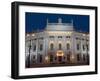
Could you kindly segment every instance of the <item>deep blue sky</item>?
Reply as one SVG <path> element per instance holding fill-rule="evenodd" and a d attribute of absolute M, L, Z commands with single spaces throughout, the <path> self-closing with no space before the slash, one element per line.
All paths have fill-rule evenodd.
<path fill-rule="evenodd" d="M 51 14 L 47 13 L 34 13 L 26 12 L 25 15 L 25 26 L 26 26 L 25 30 L 26 32 L 30 32 L 39 30 L 43 30 L 46 26 L 47 20 L 48 19 L 50 23 L 53 23 L 58 22 L 58 18 L 62 18 L 62 22 L 65 23 L 71 23 L 71 20 L 73 20 L 74 28 L 76 31 L 89 32 L 89 16 L 87 15 L 73 15 L 69 14 L 71 15 L 67 14 L 53 14 L 49 13 Z"/>

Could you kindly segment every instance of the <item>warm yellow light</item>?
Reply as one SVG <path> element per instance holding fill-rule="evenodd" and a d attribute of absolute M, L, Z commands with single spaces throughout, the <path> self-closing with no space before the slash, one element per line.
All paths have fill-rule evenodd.
<path fill-rule="evenodd" d="M 63 56 L 64 55 L 63 51 L 59 50 L 59 52 L 58 50 L 56 55 L 59 56 Z"/>
<path fill-rule="evenodd" d="M 69 31 L 70 32 L 64 31 L 49 31 L 46 33 L 51 34 L 62 34 L 71 35 L 73 33 Z"/>
<path fill-rule="evenodd" d="M 74 59 L 75 58 L 73 54 L 71 57 L 71 59 Z"/>
<path fill-rule="evenodd" d="M 71 36 L 72 32 L 67 32 L 69 36 L 70 34 Z"/>
<path fill-rule="evenodd" d="M 49 61 L 47 60 L 49 59 L 48 56 L 47 57 L 46 55 L 45 60 Z"/>
<path fill-rule="evenodd" d="M 71 55 L 70 59 L 71 57 L 71 63 L 74 63 L 75 61 L 75 56 L 73 55 Z"/>
<path fill-rule="evenodd" d="M 32 34 L 32 36 L 35 36 L 35 34 Z"/>

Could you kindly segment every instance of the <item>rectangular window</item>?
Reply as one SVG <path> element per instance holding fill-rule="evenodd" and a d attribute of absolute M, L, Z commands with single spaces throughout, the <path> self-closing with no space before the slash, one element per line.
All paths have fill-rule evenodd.
<path fill-rule="evenodd" d="M 81 39 L 84 40 L 84 38 Z"/>
<path fill-rule="evenodd" d="M 66 36 L 66 38 L 70 38 L 70 36 Z"/>
<path fill-rule="evenodd" d="M 54 36 L 49 36 L 49 38 L 54 38 Z"/>
<path fill-rule="evenodd" d="M 80 38 L 76 37 L 76 41 L 77 40 Z"/>
<path fill-rule="evenodd" d="M 58 36 L 58 38 L 62 38 L 62 36 Z"/>
<path fill-rule="evenodd" d="M 42 40 L 43 40 L 43 37 L 38 38 Z"/>

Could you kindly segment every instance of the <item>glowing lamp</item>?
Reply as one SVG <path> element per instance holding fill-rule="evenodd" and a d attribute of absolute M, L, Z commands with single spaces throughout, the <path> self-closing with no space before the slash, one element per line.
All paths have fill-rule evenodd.
<path fill-rule="evenodd" d="M 63 51 L 59 50 L 59 52 L 58 50 L 56 55 L 59 56 L 63 56 L 64 55 Z"/>

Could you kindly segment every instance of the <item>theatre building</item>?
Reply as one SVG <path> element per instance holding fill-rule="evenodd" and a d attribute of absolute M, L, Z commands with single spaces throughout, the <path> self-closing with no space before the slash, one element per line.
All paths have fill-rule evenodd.
<path fill-rule="evenodd" d="M 45 64 L 43 65 L 48 64 L 48 65 L 51 64 L 67 64 L 65 65 L 70 64 L 71 65 L 77 64 L 75 65 L 80 64 L 86 65 L 89 64 L 89 32 L 80 32 L 75 30 L 74 28 L 73 21 L 70 22 L 72 23 L 63 23 L 61 18 L 59 18 L 58 21 L 58 23 L 49 23 L 47 19 L 47 24 L 44 30 L 42 31 L 34 31 L 30 33 L 26 33 L 25 38 L 25 49 L 26 67 L 29 63 L 31 65 L 29 66 L 36 64 Z"/>

